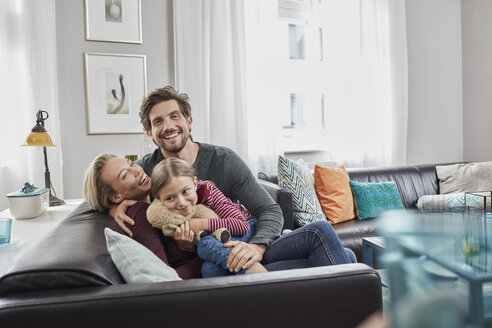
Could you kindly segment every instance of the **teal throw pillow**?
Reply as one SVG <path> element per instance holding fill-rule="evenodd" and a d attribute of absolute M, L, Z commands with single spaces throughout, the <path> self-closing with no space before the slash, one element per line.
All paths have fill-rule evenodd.
<path fill-rule="evenodd" d="M 356 207 L 356 215 L 360 220 L 375 217 L 379 215 L 383 212 L 390 209 L 403 209 L 404 207 L 402 203 L 400 194 L 397 188 L 396 183 L 392 181 L 376 183 L 370 183 L 351 181 L 349 182 L 353 191 Z"/>
<path fill-rule="evenodd" d="M 168 281 L 181 280 L 176 271 L 160 259 L 146 247 L 134 240 L 126 236 L 116 232 L 106 227 L 103 233 L 105 233 L 107 248 L 115 265 L 118 269 L 120 273 L 127 283 L 142 283 Z"/>
<path fill-rule="evenodd" d="M 279 155 L 278 166 L 278 176 L 279 186 L 287 189 L 292 193 L 293 213 L 295 219 L 298 224 L 302 226 L 312 222 L 326 220 L 326 217 L 323 212 L 314 187 L 314 179 L 313 174 L 305 162 L 301 159 L 297 161 L 291 160 Z"/>

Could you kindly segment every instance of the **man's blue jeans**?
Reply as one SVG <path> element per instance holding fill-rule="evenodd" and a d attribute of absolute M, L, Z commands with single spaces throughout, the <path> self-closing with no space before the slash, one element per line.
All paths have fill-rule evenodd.
<path fill-rule="evenodd" d="M 267 249 L 261 262 L 267 270 L 272 271 L 349 263 L 356 263 L 356 257 L 352 250 L 343 247 L 332 226 L 326 221 L 320 221 L 306 225 L 280 237 L 271 244 Z M 198 245 L 198 255 L 207 261 L 202 266 L 202 273 L 203 277 L 220 276 L 234 274 L 229 272 L 226 265 L 227 259 L 232 248 L 227 248 L 223 247 L 221 242 L 210 236 L 206 236 Z M 242 237 L 248 240 L 243 240 L 247 242 L 255 230 L 250 228 L 250 233 Z M 245 273 L 243 270 L 238 273 Z"/>

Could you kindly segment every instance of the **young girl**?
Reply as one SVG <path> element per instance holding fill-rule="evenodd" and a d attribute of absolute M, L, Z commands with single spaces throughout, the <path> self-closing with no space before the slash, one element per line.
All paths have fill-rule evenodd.
<path fill-rule="evenodd" d="M 233 235 L 232 240 L 248 241 L 254 230 L 254 225 L 256 221 L 249 212 L 238 204 L 234 203 L 228 198 L 210 181 L 198 181 L 191 166 L 185 161 L 174 158 L 169 158 L 159 163 L 153 170 L 151 178 L 151 192 L 154 197 L 154 201 L 160 201 L 169 210 L 183 216 L 193 213 L 197 204 L 204 204 L 218 214 L 220 218 L 191 218 L 184 225 L 184 229 L 176 228 L 175 240 L 182 249 L 194 250 L 193 242 L 194 234 L 202 230 L 214 231 L 220 228 L 225 228 Z M 198 255 L 206 261 L 202 266 L 202 276 L 206 277 L 230 274 L 226 264 L 231 248 L 225 248 L 222 243 L 212 236 L 206 236 L 199 241 L 197 248 Z M 239 273 L 254 273 L 267 271 L 258 261 L 248 271 Z"/>

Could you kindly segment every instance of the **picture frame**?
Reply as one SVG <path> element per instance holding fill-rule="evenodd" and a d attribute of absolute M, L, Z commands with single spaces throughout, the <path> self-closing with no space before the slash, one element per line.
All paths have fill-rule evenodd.
<path fill-rule="evenodd" d="M 114 42 L 142 44 L 141 4 L 141 0 L 85 0 L 85 24 L 86 40 L 91 41 Z"/>
<path fill-rule="evenodd" d="M 140 122 L 139 111 L 142 100 L 147 93 L 146 55 L 115 54 L 84 52 L 85 73 L 86 107 L 87 134 L 136 134 L 143 133 L 143 128 Z"/>

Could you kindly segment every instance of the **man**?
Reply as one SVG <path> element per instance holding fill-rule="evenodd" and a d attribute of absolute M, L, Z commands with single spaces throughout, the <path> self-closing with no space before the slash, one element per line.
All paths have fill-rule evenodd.
<path fill-rule="evenodd" d="M 230 254 L 227 264 L 231 271 L 237 271 L 248 268 L 256 262 L 262 260 L 266 249 L 280 234 L 283 224 L 283 216 L 280 208 L 263 188 L 258 183 L 245 163 L 238 155 L 228 148 L 202 143 L 194 142 L 190 134 L 192 123 L 191 107 L 186 94 L 179 94 L 171 85 L 154 91 L 144 100 L 140 110 L 141 122 L 147 134 L 159 148 L 135 162 L 150 176 L 154 167 L 163 159 L 171 157 L 179 158 L 193 165 L 199 180 L 211 180 L 227 197 L 234 201 L 238 201 L 248 209 L 258 220 L 255 233 L 248 243 L 233 241 L 227 242 L 226 247 L 234 247 Z M 124 223 L 135 224 L 125 213 L 126 208 L 135 202 L 126 200 L 123 204 L 114 209 L 110 213 L 122 229 L 131 236 L 131 233 Z"/>

